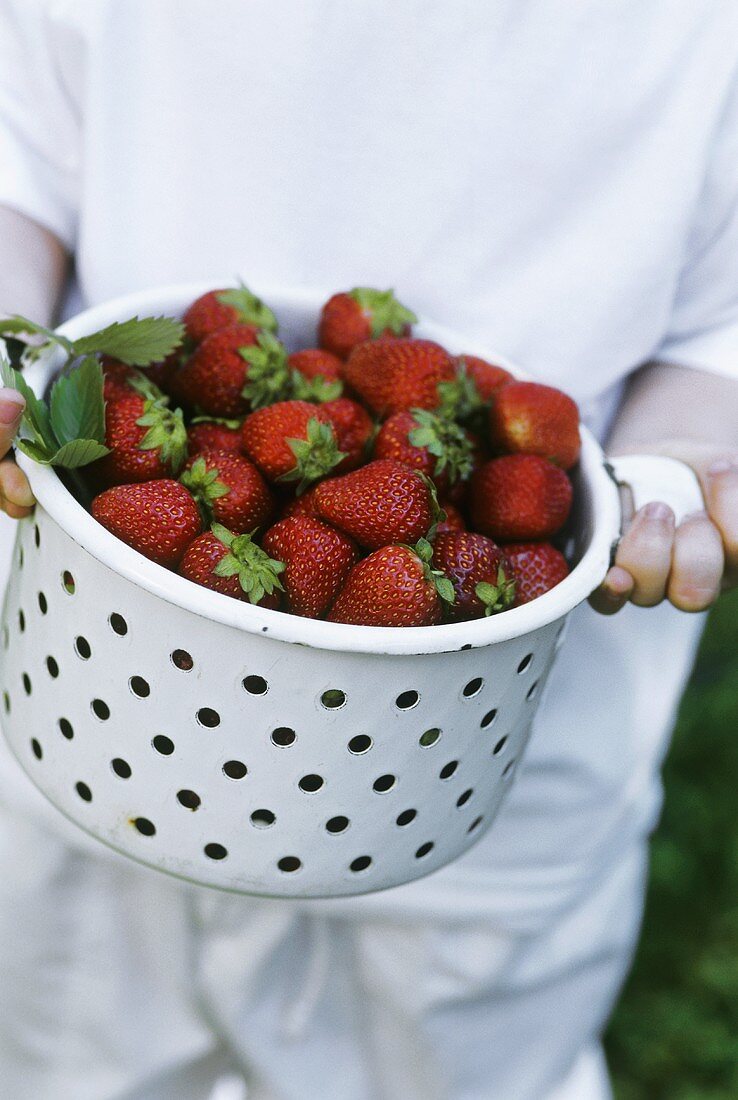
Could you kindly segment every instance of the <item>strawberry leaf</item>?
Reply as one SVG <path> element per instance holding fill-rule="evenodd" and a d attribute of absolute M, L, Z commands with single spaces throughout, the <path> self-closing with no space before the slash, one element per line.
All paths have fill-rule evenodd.
<path fill-rule="evenodd" d="M 265 596 L 270 595 L 276 590 L 284 590 L 278 574 L 285 570 L 285 564 L 270 558 L 268 554 L 255 543 L 251 535 L 245 534 L 235 536 L 225 528 L 215 524 L 211 529 L 219 540 L 229 547 L 229 551 L 215 566 L 212 572 L 217 576 L 224 577 L 237 576 L 242 589 L 252 604 L 258 604 Z"/>
<path fill-rule="evenodd" d="M 26 406 L 21 422 L 20 435 L 51 454 L 57 449 L 58 443 L 52 431 L 48 409 L 44 403 L 38 399 L 19 371 L 14 370 L 4 359 L 0 365 L 0 373 L 4 386 L 15 389 L 25 398 Z"/>
<path fill-rule="evenodd" d="M 49 401 L 51 427 L 59 444 L 66 444 L 78 439 L 93 440 L 103 444 L 105 437 L 105 410 L 103 392 L 103 376 L 100 364 L 94 357 L 85 357 L 79 366 L 58 378 L 53 387 Z"/>
<path fill-rule="evenodd" d="M 0 338 L 10 335 L 22 334 L 31 335 L 41 335 L 47 338 L 45 343 L 55 343 L 65 348 L 68 354 L 72 355 L 73 345 L 69 339 L 55 332 L 20 315 L 15 315 L 0 322 Z"/>
<path fill-rule="evenodd" d="M 146 318 L 141 319 L 137 317 L 123 322 L 116 322 L 100 331 L 74 340 L 74 355 L 79 356 L 97 353 L 108 355 L 128 365 L 143 367 L 165 359 L 182 344 L 185 329 L 182 323 L 168 317 Z"/>
<path fill-rule="evenodd" d="M 387 331 L 399 336 L 404 332 L 406 328 L 417 322 L 417 316 L 398 301 L 392 290 L 380 291 L 373 288 L 358 287 L 350 291 L 350 295 L 370 318 L 371 332 L 373 338 L 380 336 Z"/>
<path fill-rule="evenodd" d="M 223 291 L 216 296 L 221 304 L 232 306 L 238 312 L 240 321 L 245 324 L 251 324 L 269 332 L 276 332 L 278 325 L 274 314 L 270 308 L 241 282 L 238 288 L 230 289 Z"/>
<path fill-rule="evenodd" d="M 241 347 L 238 352 L 247 364 L 246 381 L 242 390 L 242 395 L 250 404 L 253 410 L 290 398 L 292 387 L 292 373 L 288 366 L 286 349 L 270 332 L 262 332 L 257 337 L 258 345 Z"/>
<path fill-rule="evenodd" d="M 296 370 L 291 370 L 292 377 L 291 381 L 292 395 L 294 399 L 317 403 L 325 403 L 335 400 L 343 394 L 343 383 L 339 380 L 328 380 L 321 374 L 309 379 Z"/>
<path fill-rule="evenodd" d="M 59 466 L 71 469 L 82 467 L 104 456 L 109 453 L 109 448 L 95 440 L 85 439 L 77 439 L 62 445 L 46 462 L 53 466 Z"/>
<path fill-rule="evenodd" d="M 286 442 L 295 456 L 296 464 L 294 468 L 277 479 L 281 482 L 299 481 L 295 494 L 299 496 L 314 482 L 325 476 L 346 457 L 346 453 L 339 450 L 335 434 L 332 425 L 311 417 L 307 424 L 306 439 L 287 438 Z"/>
<path fill-rule="evenodd" d="M 485 615 L 488 616 L 506 610 L 514 602 L 516 584 L 513 578 L 508 579 L 503 568 L 499 565 L 496 584 L 484 581 L 477 583 L 475 587 L 475 593 L 478 598 L 485 606 Z"/>

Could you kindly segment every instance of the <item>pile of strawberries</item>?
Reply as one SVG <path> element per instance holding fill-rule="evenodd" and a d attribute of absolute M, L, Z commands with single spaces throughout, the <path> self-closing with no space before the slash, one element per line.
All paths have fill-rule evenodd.
<path fill-rule="evenodd" d="M 570 398 L 552 387 L 516 380 L 503 368 L 470 355 L 452 355 L 437 343 L 411 335 L 415 316 L 390 293 L 361 288 L 331 296 L 319 316 L 318 346 L 289 353 L 277 337 L 277 321 L 270 309 L 244 287 L 205 293 L 184 313 L 185 343 L 166 359 L 144 371 L 107 357 L 103 359 L 106 455 L 87 467 L 94 517 L 116 536 L 152 560 L 209 589 L 255 604 L 303 616 L 360 625 L 418 626 L 476 618 L 528 602 L 560 582 L 569 571 L 566 560 L 550 541 L 566 523 L 572 503 L 572 485 L 566 472 L 576 463 L 580 447 L 578 408 Z"/>

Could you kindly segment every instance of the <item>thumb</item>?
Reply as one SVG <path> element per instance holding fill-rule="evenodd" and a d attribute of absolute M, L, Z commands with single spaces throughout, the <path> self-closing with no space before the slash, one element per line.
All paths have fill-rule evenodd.
<path fill-rule="evenodd" d="M 11 446 L 17 431 L 19 422 L 25 407 L 25 400 L 16 390 L 7 388 L 0 388 L 0 458 L 4 457 Z"/>

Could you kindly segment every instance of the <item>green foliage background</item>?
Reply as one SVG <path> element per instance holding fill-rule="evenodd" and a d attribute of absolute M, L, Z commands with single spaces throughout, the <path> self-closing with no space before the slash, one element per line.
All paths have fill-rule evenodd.
<path fill-rule="evenodd" d="M 693 675 L 681 707 L 674 743 L 665 769 L 666 801 L 662 821 L 653 842 L 651 876 L 643 936 L 633 972 L 611 1025 L 606 1044 L 618 1100 L 736 1100 L 738 1096 L 738 592 L 722 598 L 712 613 Z"/>

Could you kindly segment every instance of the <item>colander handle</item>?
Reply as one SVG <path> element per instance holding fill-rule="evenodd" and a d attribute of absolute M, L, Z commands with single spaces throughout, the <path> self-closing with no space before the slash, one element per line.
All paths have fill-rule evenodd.
<path fill-rule="evenodd" d="M 652 501 L 660 501 L 669 505 L 674 512 L 677 524 L 689 513 L 703 509 L 704 502 L 699 482 L 693 470 L 682 462 L 668 457 L 653 455 L 626 455 L 608 459 L 614 478 L 618 485 L 624 486 L 631 490 L 635 510 Z"/>

